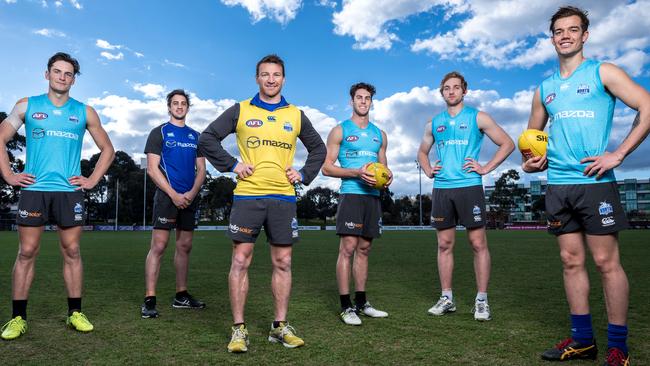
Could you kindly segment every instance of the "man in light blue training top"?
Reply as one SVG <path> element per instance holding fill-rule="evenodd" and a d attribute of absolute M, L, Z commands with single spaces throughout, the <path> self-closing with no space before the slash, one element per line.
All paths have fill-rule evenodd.
<path fill-rule="evenodd" d="M 608 318 L 608 348 L 605 365 L 629 365 L 629 355 L 626 342 L 627 337 L 628 281 L 619 259 L 618 232 L 626 228 L 628 224 L 620 200 L 613 170 L 644 140 L 650 130 L 650 94 L 629 78 L 625 72 L 612 64 L 586 59 L 583 55 L 583 45 L 587 41 L 589 20 L 585 11 L 574 7 L 562 7 L 551 17 L 551 39 L 559 58 L 559 70 L 543 82 L 534 94 L 528 128 L 543 130 L 550 117 L 548 155 L 529 159 L 522 164 L 522 169 L 527 172 L 544 171 L 548 165 L 548 187 L 546 195 L 546 206 L 549 232 L 557 236 L 563 267 L 564 285 L 571 315 L 571 337 L 542 353 L 542 359 L 559 361 L 588 358 L 595 359 L 598 353 L 593 334 L 588 298 L 590 285 L 585 265 L 585 241 L 590 250 L 597 269 L 601 273 Z M 613 152 L 607 152 L 615 104 L 617 96 L 629 107 L 640 111 L 630 133 Z"/>
<path fill-rule="evenodd" d="M 456 310 L 452 289 L 452 278 L 454 262 L 453 252 L 456 225 L 461 224 L 467 229 L 468 237 L 474 252 L 474 265 L 477 288 L 474 310 L 474 319 L 481 321 L 489 321 L 491 316 L 487 295 L 491 264 L 485 228 L 485 203 L 482 182 L 482 176 L 496 169 L 509 155 L 514 149 L 514 143 L 504 130 L 486 113 L 464 105 L 464 97 L 467 92 L 467 82 L 459 72 L 451 72 L 444 76 L 440 85 L 440 91 L 447 106 L 446 110 L 436 116 L 426 125 L 423 138 L 417 156 L 424 173 L 430 178 L 435 178 L 433 187 L 432 198 L 431 224 L 437 231 L 438 253 L 437 261 L 442 293 L 436 304 L 428 310 L 431 315 L 443 315 Z M 478 162 L 482 139 L 485 134 L 499 147 L 492 159 L 483 166 Z M 435 143 L 438 160 L 432 166 L 428 154 Z"/>
<path fill-rule="evenodd" d="M 70 97 L 69 92 L 79 72 L 79 62 L 66 53 L 57 53 L 49 59 L 45 76 L 49 83 L 48 93 L 19 100 L 10 114 L 0 126 L 0 169 L 3 178 L 9 185 L 21 187 L 17 218 L 19 238 L 19 250 L 13 270 L 12 287 L 12 319 L 3 326 L 1 337 L 6 340 L 15 339 L 27 331 L 26 312 L 28 295 L 34 276 L 34 266 L 45 224 L 51 222 L 57 225 L 63 261 L 63 272 L 68 298 L 68 326 L 82 332 L 93 331 L 93 326 L 81 311 L 81 301 L 83 273 L 79 245 L 82 228 L 85 219 L 84 190 L 93 188 L 106 172 L 114 157 L 114 149 L 94 109 Z M 25 125 L 26 147 L 26 164 L 24 172 L 16 173 L 11 170 L 6 150 L 6 144 L 23 124 Z M 83 138 L 87 129 L 101 153 L 93 173 L 88 177 L 81 176 L 80 163 Z"/>
<path fill-rule="evenodd" d="M 176 229 L 176 246 L 174 261 L 176 272 L 176 294 L 172 303 L 172 308 L 205 308 L 205 303 L 194 298 L 187 290 L 187 281 L 189 265 L 189 257 L 192 247 L 193 232 L 197 219 L 198 194 L 205 179 L 205 159 L 198 151 L 198 132 L 186 125 L 185 120 L 190 107 L 190 97 L 184 90 L 178 89 L 167 94 L 167 103 L 170 120 L 152 130 L 148 137 L 144 151 L 147 155 L 148 173 L 158 188 L 154 195 L 152 240 L 145 264 L 145 299 L 141 309 L 141 318 L 155 318 L 159 316 L 156 306 L 156 286 L 160 269 L 160 262 L 168 243 L 171 229 Z"/>
<path fill-rule="evenodd" d="M 374 86 L 366 83 L 357 83 L 351 87 L 350 94 L 353 111 L 352 117 L 333 128 L 327 139 L 327 154 L 322 170 L 324 175 L 342 179 L 338 206 L 336 231 L 340 238 L 340 244 L 336 270 L 341 306 L 340 318 L 347 325 L 362 325 L 358 314 L 379 318 L 388 316 L 387 312 L 375 309 L 366 299 L 365 287 L 368 274 L 368 257 L 373 240 L 381 235 L 381 205 L 379 199 L 379 191 L 373 187 L 376 182 L 374 175 L 367 170 L 369 164 L 377 162 L 387 166 L 386 152 L 387 144 L 387 135 L 368 119 L 375 90 Z M 351 266 L 355 285 L 355 307 L 351 303 L 349 283 Z M 390 178 L 385 187 L 392 183 L 392 173 Z M 338 159 L 340 166 L 334 165 Z"/>

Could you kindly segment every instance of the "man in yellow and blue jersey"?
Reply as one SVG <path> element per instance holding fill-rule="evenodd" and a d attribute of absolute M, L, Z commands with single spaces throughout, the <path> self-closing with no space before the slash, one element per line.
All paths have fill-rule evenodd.
<path fill-rule="evenodd" d="M 91 332 L 94 327 L 81 311 L 81 303 L 83 272 L 80 254 L 80 240 L 85 217 L 84 190 L 92 189 L 105 174 L 114 157 L 114 149 L 94 109 L 70 97 L 69 92 L 80 70 L 79 62 L 68 54 L 60 52 L 52 56 L 48 62 L 45 77 L 49 84 L 48 93 L 19 100 L 11 113 L 0 126 L 0 169 L 3 178 L 9 185 L 21 187 L 17 218 L 19 241 L 19 250 L 13 270 L 12 285 L 12 319 L 3 326 L 1 337 L 6 340 L 15 339 L 27 331 L 26 310 L 29 290 L 34 276 L 34 267 L 45 225 L 50 222 L 56 224 L 63 258 L 63 270 L 68 299 L 68 326 L 82 332 Z M 6 151 L 6 144 L 24 123 L 27 146 L 25 171 L 17 174 L 11 170 Z M 81 150 L 86 129 L 90 134 L 101 153 L 93 173 L 88 177 L 82 176 L 80 170 Z"/>
<path fill-rule="evenodd" d="M 351 118 L 340 123 L 331 130 L 327 140 L 327 156 L 322 169 L 323 175 L 341 178 L 341 183 L 336 220 L 336 231 L 340 238 L 339 253 L 336 267 L 337 281 L 341 305 L 340 319 L 347 325 L 361 325 L 360 314 L 375 318 L 387 317 L 388 313 L 375 308 L 367 301 L 365 288 L 368 274 L 368 256 L 374 239 L 380 236 L 382 223 L 379 190 L 373 187 L 376 183 L 376 179 L 367 169 L 368 165 L 377 162 L 387 166 L 386 150 L 387 146 L 387 134 L 370 121 L 369 114 L 373 97 L 376 91 L 375 87 L 366 83 L 356 83 L 350 89 L 350 103 L 353 109 Z M 350 297 L 350 274 L 352 268 L 355 287 L 355 305 L 353 306 Z M 392 183 L 392 173 L 390 178 L 385 187 Z M 334 165 L 338 159 L 340 166 Z"/>
<path fill-rule="evenodd" d="M 552 17 L 550 24 L 551 40 L 559 59 L 559 70 L 542 82 L 534 94 L 528 128 L 543 130 L 550 119 L 547 155 L 526 160 L 521 166 L 524 171 L 533 173 L 548 169 L 548 186 L 546 196 L 548 231 L 557 237 L 563 268 L 564 285 L 570 312 L 571 336 L 541 354 L 545 360 L 561 361 L 587 358 L 596 359 L 598 353 L 593 333 L 589 304 L 589 281 L 585 263 L 586 254 L 585 241 L 601 275 L 608 318 L 608 341 L 605 365 L 629 365 L 627 317 L 629 290 L 628 280 L 619 258 L 618 232 L 629 226 L 619 197 L 614 170 L 644 139 L 650 130 L 650 94 L 615 65 L 584 58 L 583 47 L 589 36 L 589 20 L 584 10 L 568 6 L 560 8 Z M 612 126 L 616 97 L 639 112 L 628 136 L 611 152 L 606 151 Z"/>
<path fill-rule="evenodd" d="M 487 321 L 492 318 L 488 301 L 487 292 L 491 268 L 491 261 L 485 228 L 485 202 L 482 181 L 482 176 L 494 170 L 507 158 L 514 149 L 514 143 L 505 131 L 486 113 L 465 105 L 464 100 L 468 86 L 463 75 L 457 72 L 450 72 L 444 76 L 440 84 L 440 92 L 446 104 L 446 109 L 427 123 L 417 157 L 424 172 L 429 178 L 434 178 L 432 198 L 431 224 L 436 230 L 438 249 L 437 261 L 441 287 L 441 297 L 427 312 L 439 316 L 456 310 L 452 288 L 452 279 L 454 262 L 453 251 L 455 240 L 456 225 L 461 224 L 467 229 L 468 238 L 474 253 L 474 266 L 477 288 L 474 306 L 474 318 L 479 321 Z M 491 160 L 483 165 L 478 162 L 482 139 L 485 134 L 498 148 Z M 435 143 L 438 160 L 432 166 L 428 154 Z"/>
<path fill-rule="evenodd" d="M 276 55 L 268 55 L 261 59 L 256 65 L 256 81 L 260 90 L 253 98 L 237 103 L 225 111 L 204 130 L 199 139 L 200 151 L 216 169 L 222 172 L 234 172 L 238 179 L 231 213 L 228 233 L 233 242 L 233 251 L 229 279 L 230 298 L 233 320 L 231 340 L 227 348 L 229 352 L 247 352 L 248 332 L 245 324 L 244 311 L 248 290 L 248 269 L 252 260 L 254 244 L 263 226 L 270 247 L 272 263 L 272 286 L 275 314 L 268 340 L 292 348 L 303 346 L 305 342 L 296 335 L 295 329 L 286 321 L 291 287 L 291 268 L 292 244 L 298 241 L 298 222 L 296 216 L 296 197 L 294 185 L 308 184 L 317 176 L 326 154 L 326 148 L 320 136 L 302 111 L 285 100 L 281 93 L 285 80 L 284 61 Z M 309 151 L 304 167 L 298 171 L 292 166 L 298 138 Z M 235 133 L 241 157 L 239 161 L 223 149 L 221 141 L 231 133 Z"/>

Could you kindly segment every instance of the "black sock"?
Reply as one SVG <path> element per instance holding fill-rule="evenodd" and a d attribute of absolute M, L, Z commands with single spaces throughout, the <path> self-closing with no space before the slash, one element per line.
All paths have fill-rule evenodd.
<path fill-rule="evenodd" d="M 287 322 L 283 320 L 281 321 L 273 321 L 273 328 L 278 328 L 280 325 L 280 323 L 285 323 Z"/>
<path fill-rule="evenodd" d="M 156 296 L 146 296 L 144 300 L 145 307 L 150 310 L 153 309 L 155 309 L 156 305 Z"/>
<path fill-rule="evenodd" d="M 176 295 L 176 299 L 181 299 L 183 297 L 189 297 L 189 292 L 188 294 L 187 290 L 182 290 L 184 291 L 177 292 Z"/>
<path fill-rule="evenodd" d="M 366 303 L 366 292 L 364 291 L 356 291 L 355 294 L 355 304 L 357 308 L 357 309 L 361 309 Z"/>
<path fill-rule="evenodd" d="M 70 297 L 66 300 L 68 300 L 68 315 L 70 316 L 75 311 L 81 312 L 81 297 L 77 298 L 70 298 Z"/>
<path fill-rule="evenodd" d="M 345 310 L 352 307 L 352 303 L 350 298 L 350 294 L 343 294 L 345 295 L 340 295 L 340 301 L 342 310 Z"/>
<path fill-rule="evenodd" d="M 26 320 L 26 315 L 27 299 L 23 300 L 12 300 L 12 318 L 19 316 L 24 320 Z"/>

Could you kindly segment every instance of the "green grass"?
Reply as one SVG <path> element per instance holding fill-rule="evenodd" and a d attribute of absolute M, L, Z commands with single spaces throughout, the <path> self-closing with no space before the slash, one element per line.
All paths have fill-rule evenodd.
<path fill-rule="evenodd" d="M 361 327 L 344 326 L 337 317 L 339 304 L 334 273 L 338 243 L 333 232 L 302 232 L 302 241 L 294 249 L 293 269 L 294 279 L 289 319 L 306 341 L 306 347 L 292 350 L 269 343 L 266 338 L 273 314 L 270 286 L 270 262 L 268 245 L 260 237 L 250 274 L 251 285 L 246 315 L 251 341 L 248 354 L 232 355 L 226 352 L 231 320 L 226 280 L 230 261 L 230 244 L 223 232 L 197 232 L 191 259 L 190 291 L 209 305 L 202 311 L 173 310 L 169 305 L 174 292 L 173 247 L 168 248 L 162 267 L 158 290 L 160 319 L 140 319 L 139 310 L 144 290 L 143 270 L 150 234 L 143 232 L 88 232 L 83 235 L 82 250 L 85 269 L 84 310 L 97 329 L 89 335 L 65 329 L 66 298 L 61 271 L 61 260 L 55 233 L 44 235 L 28 306 L 29 331 L 18 340 L 0 343 L 0 364 L 104 364 L 210 364 L 409 365 L 413 364 L 496 365 L 542 365 L 538 353 L 569 333 L 568 310 L 564 294 L 558 250 L 552 237 L 543 232 L 488 232 L 494 269 L 489 292 L 494 321 L 483 323 L 475 322 L 470 312 L 475 292 L 471 252 L 463 233 L 459 233 L 454 282 L 457 313 L 442 317 L 427 316 L 427 311 L 439 294 L 433 232 L 388 232 L 375 244 L 370 260 L 368 295 L 374 305 L 391 313 L 388 319 L 366 319 Z M 628 231 L 621 235 L 622 260 L 630 281 L 630 342 L 634 364 L 650 364 L 650 265 L 650 231 Z M 0 321 L 10 318 L 10 278 L 17 247 L 17 233 L 0 232 L 0 294 L 4 300 L 0 309 Z M 590 259 L 589 266 L 592 282 L 591 301 L 595 332 L 601 348 L 600 362 L 606 343 L 606 317 L 600 280 Z M 594 365 L 590 362 L 578 362 L 574 365 Z"/>

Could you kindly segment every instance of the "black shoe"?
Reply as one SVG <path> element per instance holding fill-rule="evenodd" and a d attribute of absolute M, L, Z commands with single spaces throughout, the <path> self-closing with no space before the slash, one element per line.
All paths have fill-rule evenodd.
<path fill-rule="evenodd" d="M 597 357 L 597 347 L 594 340 L 589 343 L 580 343 L 570 338 L 568 338 L 557 344 L 554 348 L 544 351 L 541 355 L 541 359 L 552 361 L 564 361 L 578 359 L 590 359 L 595 360 Z"/>
<path fill-rule="evenodd" d="M 141 316 L 143 319 L 150 318 L 156 318 L 160 315 L 159 314 L 155 307 L 150 309 L 145 305 L 147 304 L 142 304 L 141 309 Z"/>
<path fill-rule="evenodd" d="M 205 303 L 196 299 L 192 295 L 187 294 L 187 295 L 180 297 L 181 298 L 175 297 L 172 304 L 172 308 L 186 308 L 201 309 L 206 307 Z"/>
<path fill-rule="evenodd" d="M 603 366 L 630 366 L 630 360 L 629 353 L 627 356 L 621 349 L 614 347 L 609 348 L 606 356 L 606 360 L 603 364 Z"/>

